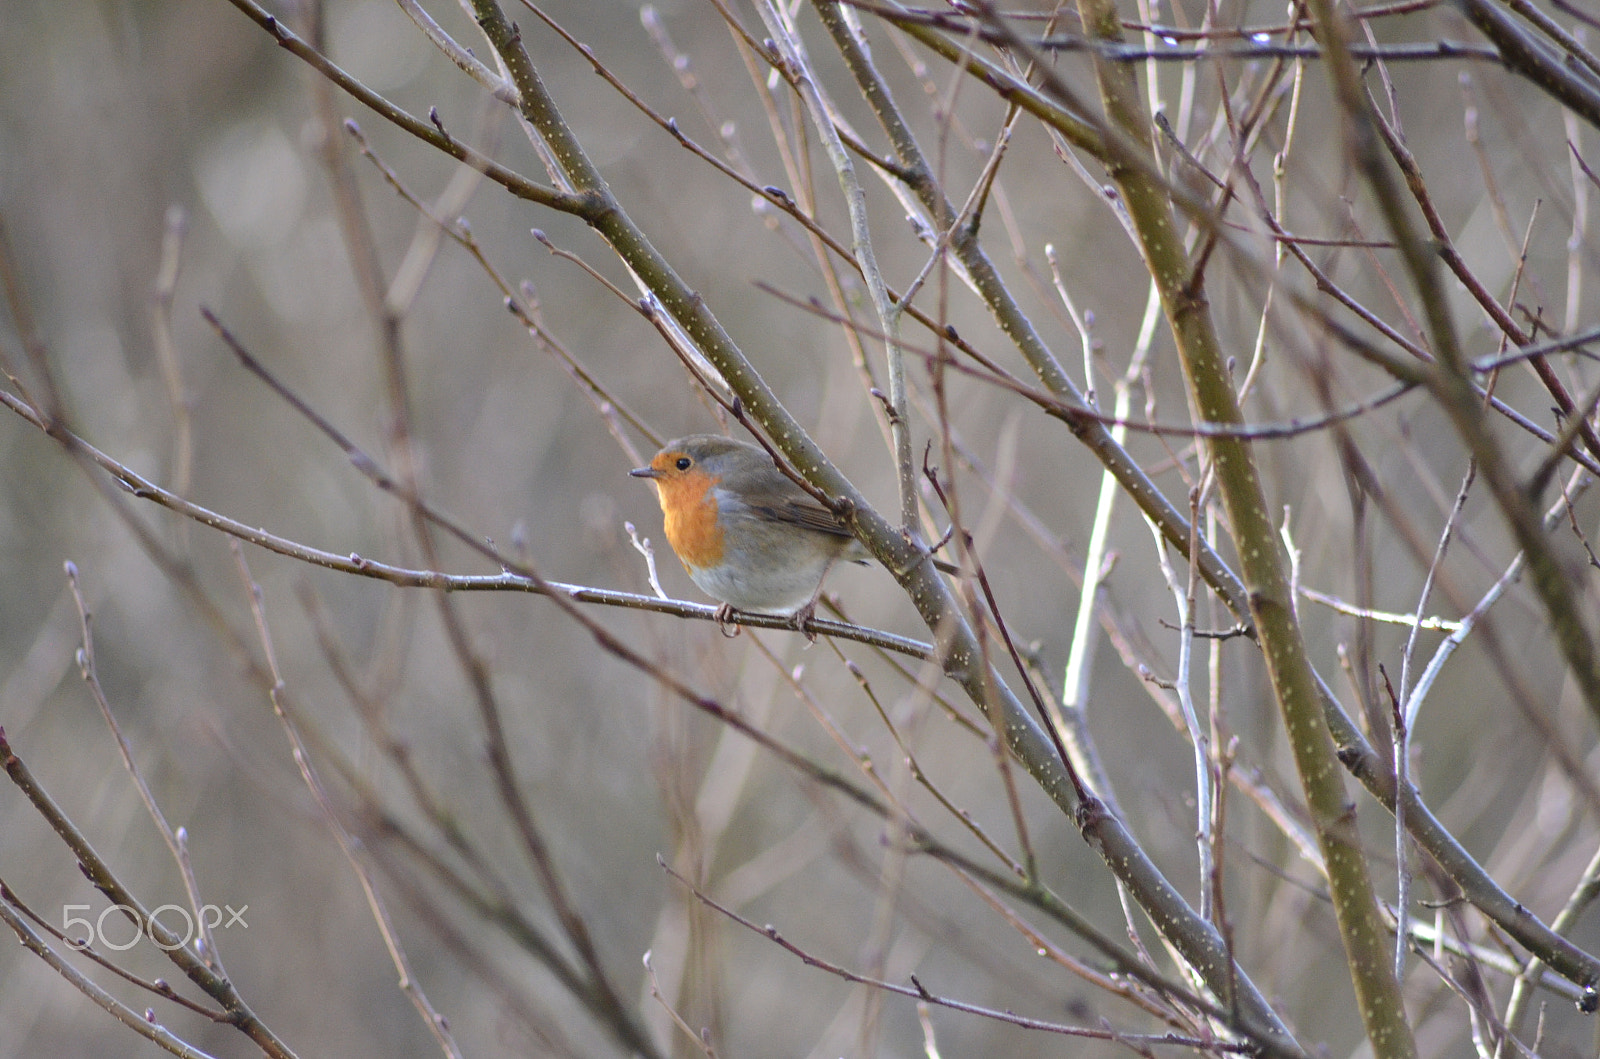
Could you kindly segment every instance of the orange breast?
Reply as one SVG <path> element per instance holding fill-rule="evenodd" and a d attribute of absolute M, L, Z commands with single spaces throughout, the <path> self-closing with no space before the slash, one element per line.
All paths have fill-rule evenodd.
<path fill-rule="evenodd" d="M 717 524 L 717 503 L 711 487 L 719 480 L 714 476 L 698 472 L 657 481 L 664 518 L 665 533 L 673 549 L 686 567 L 703 568 L 718 565 L 722 560 L 724 552 L 722 536 Z"/>

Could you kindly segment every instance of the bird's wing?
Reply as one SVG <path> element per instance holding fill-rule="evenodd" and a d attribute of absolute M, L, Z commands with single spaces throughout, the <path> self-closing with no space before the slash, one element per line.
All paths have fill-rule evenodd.
<path fill-rule="evenodd" d="M 793 496 L 762 503 L 748 504 L 751 511 L 769 518 L 833 536 L 849 539 L 853 536 L 830 511 L 814 501 L 795 486 Z M 936 557 L 930 557 L 935 567 L 948 574 L 957 574 L 961 572 L 956 565 Z M 865 560 L 847 552 L 846 559 L 865 565 Z"/>
<path fill-rule="evenodd" d="M 845 538 L 851 537 L 850 532 L 826 509 L 809 499 L 786 498 L 769 503 L 757 503 L 751 505 L 752 510 L 776 520 L 818 532 Z"/>

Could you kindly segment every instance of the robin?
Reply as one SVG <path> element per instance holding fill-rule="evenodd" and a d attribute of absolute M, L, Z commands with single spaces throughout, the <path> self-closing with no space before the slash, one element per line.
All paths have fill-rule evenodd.
<path fill-rule="evenodd" d="M 725 626 L 734 610 L 793 615 L 797 629 L 806 630 L 827 572 L 840 559 L 864 565 L 870 554 L 831 513 L 776 467 L 773 458 L 758 445 L 717 435 L 699 434 L 669 441 L 646 466 L 629 471 L 632 476 L 652 479 L 663 511 L 666 537 L 696 586 L 722 603 L 717 616 Z"/>

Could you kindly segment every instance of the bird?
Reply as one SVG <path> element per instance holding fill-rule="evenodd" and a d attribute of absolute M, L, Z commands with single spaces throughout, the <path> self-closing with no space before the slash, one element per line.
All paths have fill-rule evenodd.
<path fill-rule="evenodd" d="M 726 631 L 734 611 L 792 616 L 796 628 L 811 635 L 808 628 L 826 574 L 840 561 L 866 565 L 870 553 L 832 513 L 776 467 L 773 456 L 756 444 L 715 434 L 694 434 L 667 442 L 645 467 L 632 469 L 628 474 L 652 481 L 658 494 L 667 539 L 695 585 L 719 602 L 718 621 Z"/>

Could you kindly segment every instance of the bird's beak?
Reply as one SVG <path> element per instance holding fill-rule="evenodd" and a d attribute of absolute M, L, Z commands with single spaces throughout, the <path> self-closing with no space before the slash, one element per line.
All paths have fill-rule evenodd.
<path fill-rule="evenodd" d="M 647 478 L 654 479 L 660 477 L 659 472 L 652 467 L 647 466 L 633 469 L 628 472 L 630 476 L 641 478 Z"/>

